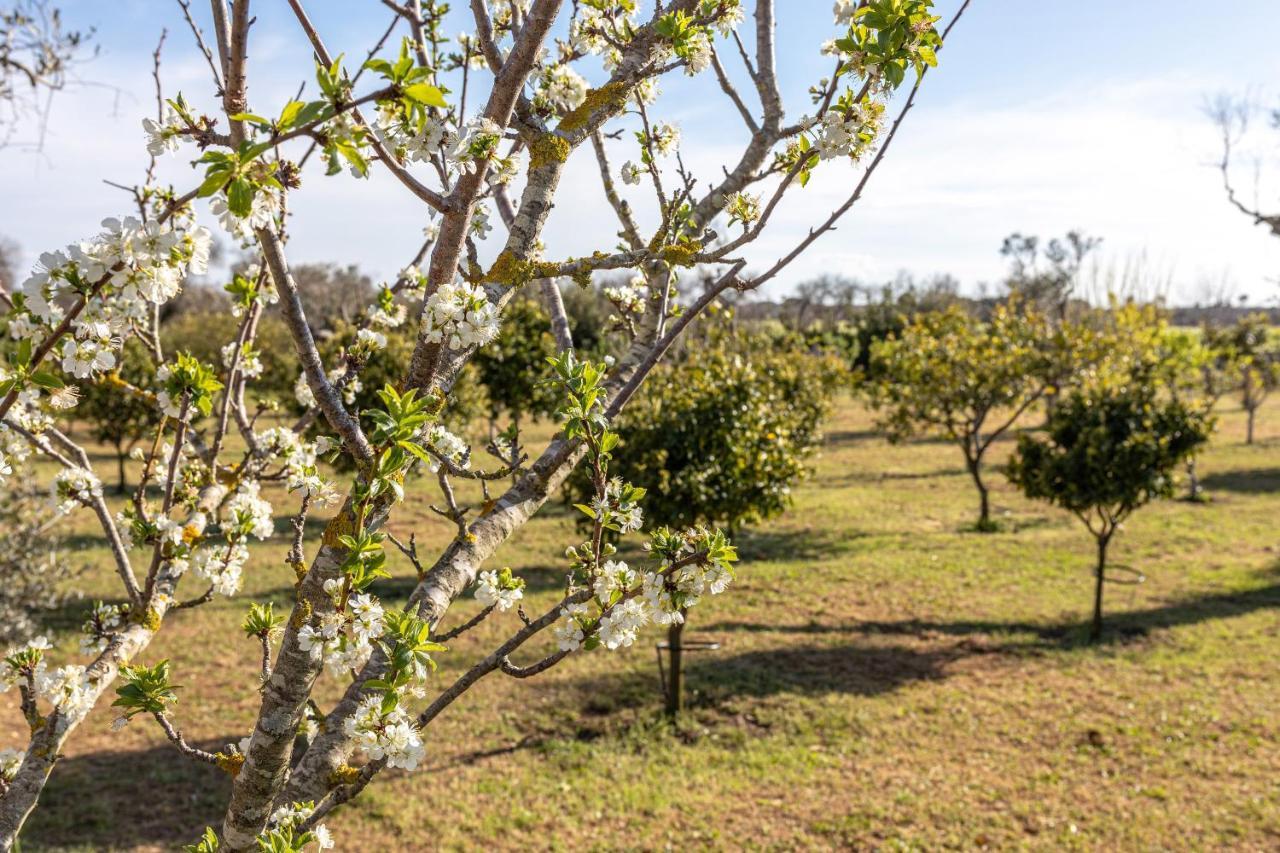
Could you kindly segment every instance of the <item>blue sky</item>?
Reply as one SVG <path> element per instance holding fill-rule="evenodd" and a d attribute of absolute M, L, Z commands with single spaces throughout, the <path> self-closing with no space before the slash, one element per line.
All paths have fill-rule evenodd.
<path fill-rule="evenodd" d="M 1280 58 L 1271 41 L 1280 28 L 1280 5 L 1271 0 L 1239 0 L 1218 4 L 1117 0 L 1091 8 L 1061 0 L 975 0 L 953 35 L 884 165 L 851 215 L 770 288 L 773 296 L 822 271 L 883 280 L 904 269 L 920 274 L 951 272 L 970 290 L 998 281 L 1004 269 L 998 245 L 1011 230 L 1050 236 L 1076 227 L 1105 238 L 1092 279 L 1103 282 L 1132 269 L 1165 286 L 1175 301 L 1193 301 L 1223 283 L 1257 303 L 1273 302 L 1280 291 L 1280 243 L 1227 207 L 1212 162 L 1217 153 L 1214 132 L 1200 112 L 1203 99 L 1223 90 L 1280 100 Z M 28 257 L 90 233 L 99 219 L 126 210 L 128 198 L 100 181 L 134 182 L 145 162 L 139 119 L 153 111 L 149 56 L 162 27 L 169 29 L 164 68 L 166 91 L 207 103 L 209 78 L 172 0 L 63 0 L 70 21 L 99 27 L 102 55 L 78 71 L 82 82 L 54 100 L 42 150 L 17 145 L 0 151 L 0 185 L 6 187 L 0 233 L 20 242 Z M 321 179 L 317 173 L 295 197 L 290 254 L 293 260 L 356 263 L 378 276 L 391 275 L 412 251 L 425 219 L 422 207 L 391 180 Z M 741 144 L 741 125 L 709 77 L 695 81 L 667 78 L 660 113 L 682 126 L 685 160 L 712 177 Z M 251 107 L 272 112 L 309 76 L 309 49 L 281 0 L 256 0 L 250 75 Z M 548 257 L 575 255 L 614 243 L 613 231 L 588 150 L 571 163 L 560 202 L 547 228 Z M 833 33 L 827 0 L 779 0 L 779 59 L 787 106 L 794 116 L 806 110 L 805 88 L 828 69 L 815 47 Z M 781 209 L 769 235 L 749 256 L 753 265 L 765 266 L 847 193 L 856 174 L 833 166 Z M 378 0 L 313 0 L 306 4 L 332 49 L 360 57 L 390 20 Z M 162 175 L 183 187 L 192 181 L 186 154 L 167 160 Z M 1271 176 L 1280 175 L 1280 135 L 1273 135 L 1271 152 Z M 1280 205 L 1278 185 L 1262 183 Z M 617 165 L 629 154 L 619 147 Z"/>

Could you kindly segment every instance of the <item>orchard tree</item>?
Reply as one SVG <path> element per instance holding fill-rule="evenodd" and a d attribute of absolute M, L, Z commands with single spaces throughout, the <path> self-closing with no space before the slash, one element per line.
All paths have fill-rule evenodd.
<path fill-rule="evenodd" d="M 1114 534 L 1131 513 L 1154 498 L 1172 496 L 1174 470 L 1210 436 L 1210 415 L 1162 393 L 1154 376 L 1135 376 L 1122 387 L 1097 386 L 1087 391 L 1075 391 L 1052 411 L 1043 436 L 1023 434 L 1007 470 L 1010 479 L 1031 499 L 1044 500 L 1071 511 L 1084 523 L 1096 542 L 1095 587 L 1090 639 L 1096 642 L 1101 636 L 1108 547 Z"/>
<path fill-rule="evenodd" d="M 1208 332 L 1209 343 L 1218 354 L 1218 362 L 1234 377 L 1242 408 L 1246 414 L 1246 444 L 1254 444 L 1256 415 L 1268 396 L 1280 383 L 1280 347 L 1272 340 L 1269 317 L 1264 313 L 1257 312 L 1241 318 L 1234 324 L 1225 328 Z"/>
<path fill-rule="evenodd" d="M 878 424 L 895 442 L 920 433 L 940 435 L 961 447 L 967 471 L 979 494 L 979 511 L 975 529 L 986 532 L 996 529 L 990 515 L 989 488 L 983 478 L 983 459 L 993 443 L 1045 394 L 1062 348 L 1055 342 L 1058 337 L 1042 314 L 1013 302 L 998 304 L 987 323 L 976 319 L 957 306 L 917 316 L 900 334 L 873 345 L 872 356 L 873 381 L 866 386 L 873 407 L 879 412 Z"/>
<path fill-rule="evenodd" d="M 614 471 L 625 481 L 643 489 L 646 513 L 653 522 L 679 529 L 701 525 L 723 526 L 733 535 L 745 525 L 781 514 L 790 504 L 792 489 L 807 473 L 806 463 L 820 441 L 820 426 L 829 412 L 831 397 L 846 372 L 838 357 L 809 351 L 796 336 L 772 341 L 761 335 L 734 331 L 724 323 L 715 323 L 697 340 L 690 340 L 667 364 L 658 367 L 615 424 L 623 439 L 614 453 Z M 668 629 L 668 662 L 664 691 L 669 715 L 683 709 L 683 633 L 686 622 L 684 610 Z M 580 505 L 590 501 L 594 486 L 590 471 L 581 469 L 570 479 L 568 492 Z"/>
<path fill-rule="evenodd" d="M 497 423 L 504 414 L 509 420 L 507 441 L 518 442 L 521 419 L 528 417 L 537 418 L 552 415 L 558 403 L 553 384 L 547 381 L 551 374 L 549 369 L 540 372 L 535 369 L 538 364 L 546 365 L 557 351 L 549 315 L 536 301 L 529 299 L 513 300 L 504 313 L 503 334 L 490 346 L 477 353 L 474 363 L 487 400 L 491 439 L 498 434 Z"/>
<path fill-rule="evenodd" d="M 1203 334 L 1181 329 L 1164 329 L 1154 366 L 1160 382 L 1174 400 L 1181 402 L 1189 408 L 1209 416 L 1223 394 L 1232 389 L 1231 380 L 1234 372 L 1225 370 L 1221 354 L 1210 345 Z M 1199 502 L 1207 500 L 1197 470 L 1197 453 L 1193 452 L 1186 457 L 1185 468 L 1188 479 L 1187 500 Z M 1208 422 L 1210 429 L 1216 428 L 1216 421 L 1209 417 Z"/>
<path fill-rule="evenodd" d="M 644 523 L 638 490 L 611 471 L 620 436 L 611 425 L 668 350 L 728 290 L 750 291 L 771 281 L 853 207 L 889 148 L 944 37 L 926 0 L 838 2 L 828 72 L 793 120 L 783 110 L 775 56 L 775 3 L 757 0 L 750 25 L 740 0 L 674 0 L 644 14 L 632 2 L 475 1 L 451 14 L 433 0 L 390 5 L 407 36 L 356 69 L 332 54 L 299 0 L 288 3 L 316 56 L 314 97 L 250 105 L 252 22 L 250 0 L 211 0 L 210 98 L 176 93 L 144 127 L 151 156 L 177 152 L 197 169 L 176 187 L 137 186 L 135 215 L 106 219 L 99 234 L 46 254 L 7 314 L 6 334 L 14 343 L 0 385 L 4 469 L 21 444 L 53 462 L 58 511 L 90 510 L 101 526 L 125 600 L 87 620 L 89 664 L 57 664 L 43 643 L 14 648 L 4 661 L 5 681 L 17 685 L 31 738 L 1 763 L 0 848 L 12 847 L 69 738 L 105 693 L 114 692 L 120 725 L 156 723 L 182 756 L 233 776 L 225 815 L 194 846 L 200 851 L 297 850 L 331 843 L 322 821 L 390 768 L 414 769 L 423 761 L 431 722 L 488 674 L 531 678 L 584 649 L 629 647 L 646 624 L 667 625 L 694 601 L 728 587 L 736 555 L 725 534 L 705 527 L 650 529 L 643 564 L 620 566 L 606 535 L 635 534 Z M 75 403 L 65 384 L 114 369 L 122 337 L 149 331 L 157 309 L 206 268 L 213 236 L 196 218 L 195 199 L 206 198 L 217 226 L 257 256 L 257 269 L 233 281 L 236 328 L 225 363 L 208 362 L 181 350 L 167 354 L 149 382 L 163 419 L 150 443 L 134 500 L 113 514 L 86 452 L 55 426 L 52 414 Z M 407 271 L 380 293 L 338 364 L 323 358 L 288 259 L 286 236 L 309 227 L 289 201 L 324 173 L 362 178 L 383 171 L 424 206 L 425 242 L 406 247 Z M 297 586 L 281 612 L 258 603 L 247 609 L 243 633 L 263 650 L 254 726 L 244 739 L 214 754 L 189 745 L 171 701 L 182 674 L 146 650 L 167 621 L 218 596 L 234 595 L 250 565 L 249 543 L 277 533 L 262 484 L 277 481 L 290 491 L 294 533 L 280 550 Z M 489 463 L 442 424 L 458 374 L 502 333 L 504 309 L 531 289 L 547 302 L 559 350 L 554 366 L 561 431 L 541 449 L 494 448 Z M 519 578 L 483 567 L 582 462 L 592 471 L 591 535 L 568 551 L 565 589 L 558 604 L 521 622 L 449 685 L 434 688 L 431 658 L 479 621 L 510 610 L 523 593 Z M 659 76 L 694 76 L 743 122 L 741 154 L 699 179 L 684 167 L 678 129 L 660 118 Z M 260 425 L 245 403 L 257 321 L 267 311 L 286 322 L 321 434 L 304 438 L 307 423 Z M 645 280 L 626 302 L 626 350 L 611 365 L 574 354 L 554 280 L 625 270 Z M 382 529 L 421 472 L 457 535 L 427 562 L 406 546 L 418 580 L 402 611 L 377 598 L 390 561 Z M 562 194 L 566 163 L 584 150 L 595 160 L 622 242 L 580 258 L 557 258 L 542 240 L 550 211 L 577 212 Z M 845 200 L 757 273 L 747 273 L 743 253 L 768 227 L 781 200 L 840 163 L 861 166 Z M 391 329 L 404 327 L 414 341 L 395 382 L 376 386 L 376 403 L 359 410 L 344 394 Z M 513 485 L 473 506 L 460 503 L 454 481 L 498 482 L 516 474 Z M 711 277 L 701 297 L 680 299 L 672 276 L 695 266 Z M 326 670 L 342 687 L 337 704 L 318 711 L 312 692 Z M 323 537 L 310 554 L 303 537 L 308 516 L 330 508 Z M 451 627 L 453 604 L 471 587 L 482 609 Z M 738 91 L 720 56 L 745 63 L 752 91 Z M 915 78 L 893 121 L 885 119 L 890 97 L 910 75 Z M 321 460 L 346 461 L 339 485 Z M 313 732 L 305 752 L 293 755 L 299 729 Z M 251 91 L 299 91 L 294 80 Z M 462 23 L 473 35 L 445 38 Z M 534 649 L 549 633 L 554 650 Z"/>

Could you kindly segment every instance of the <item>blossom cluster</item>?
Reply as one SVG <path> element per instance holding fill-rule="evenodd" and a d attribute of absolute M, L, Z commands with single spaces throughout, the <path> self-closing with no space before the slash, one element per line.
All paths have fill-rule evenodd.
<path fill-rule="evenodd" d="M 111 639 L 123 626 L 129 611 L 129 604 L 106 604 L 100 601 L 95 603 L 81 629 L 80 653 L 86 655 L 97 655 L 106 649 Z"/>
<path fill-rule="evenodd" d="M 487 607 L 493 607 L 501 613 L 516 605 L 523 599 L 525 583 L 522 579 L 513 576 L 509 567 L 497 572 L 491 570 L 480 572 L 476 582 L 475 598 L 481 604 Z"/>
<path fill-rule="evenodd" d="M 330 507 L 339 497 L 335 484 L 321 474 L 318 465 L 318 459 L 332 452 L 337 444 L 327 436 L 320 436 L 313 442 L 306 441 L 290 429 L 283 426 L 271 428 L 256 435 L 256 441 L 260 449 L 279 460 L 289 490 L 309 498 L 314 505 Z"/>
<path fill-rule="evenodd" d="M 13 781 L 25 757 L 25 751 L 13 748 L 2 748 L 0 752 L 0 780 L 7 783 Z"/>
<path fill-rule="evenodd" d="M 60 470 L 54 478 L 53 487 L 53 498 L 56 511 L 64 515 L 79 506 L 89 506 L 94 500 L 102 497 L 102 485 L 98 477 L 90 470 L 79 467 L 68 467 Z"/>
<path fill-rule="evenodd" d="M 599 8 L 593 4 L 579 4 L 576 8 L 576 15 L 571 23 L 568 43 L 562 46 L 561 52 L 567 59 L 577 53 L 602 56 L 606 68 L 613 70 L 621 62 L 621 53 L 616 45 L 624 45 L 630 41 L 636 25 L 636 9 L 634 4 L 615 3 Z"/>
<path fill-rule="evenodd" d="M 425 747 L 419 730 L 414 720 L 402 706 L 397 704 L 388 709 L 381 695 L 370 695 L 363 699 L 354 714 L 345 721 L 345 731 L 359 749 L 365 752 L 373 760 L 385 759 L 388 767 L 414 770 L 425 756 Z"/>
<path fill-rule="evenodd" d="M 216 196 L 210 200 L 210 210 L 224 231 L 234 237 L 242 244 L 251 244 L 255 239 L 255 230 L 272 225 L 283 212 L 283 200 L 278 193 L 265 188 L 254 196 L 249 213 L 245 216 L 237 215 L 231 208 L 225 197 L 221 195 Z"/>
<path fill-rule="evenodd" d="M 618 311 L 619 315 L 610 317 L 610 323 L 614 325 L 627 322 L 645 313 L 650 296 L 646 277 L 640 273 L 631 278 L 628 284 L 619 286 L 608 286 L 603 289 L 603 294 Z"/>
<path fill-rule="evenodd" d="M 250 535 L 263 541 L 274 534 L 273 510 L 270 503 L 260 496 L 260 485 L 256 480 L 243 481 L 223 505 L 221 527 L 223 543 L 209 543 L 207 547 L 196 549 L 189 557 L 189 565 L 196 575 L 209 582 L 214 592 L 226 596 L 234 596 L 240 589 L 243 568 L 249 557 L 247 542 Z"/>
<path fill-rule="evenodd" d="M 847 157 L 857 160 L 870 150 L 880 133 L 884 111 L 884 102 L 867 98 L 845 105 L 835 105 L 824 114 L 817 130 L 816 149 L 820 157 L 825 160 Z"/>
<path fill-rule="evenodd" d="M 339 388 L 345 403 L 350 405 L 355 402 L 357 394 L 364 388 L 357 374 L 349 375 L 345 365 L 339 364 L 327 372 L 327 378 L 330 383 Z M 315 408 L 317 402 L 305 372 L 300 372 L 293 388 L 295 398 L 299 405 L 306 409 Z"/>
<path fill-rule="evenodd" d="M 585 101 L 589 88 L 587 81 L 571 67 L 565 63 L 547 68 L 541 76 L 538 96 L 557 111 L 566 112 L 574 110 Z"/>
<path fill-rule="evenodd" d="M 663 529 L 655 532 L 645 547 L 657 557 L 656 566 L 640 572 L 621 560 L 606 560 L 595 573 L 590 588 L 591 598 L 569 602 L 562 610 L 553 631 L 558 647 L 564 651 L 573 651 L 586 642 L 597 642 L 610 650 L 633 645 L 642 628 L 649 624 L 665 625 L 683 623 L 685 610 L 697 604 L 704 595 L 723 593 L 733 579 L 732 563 L 736 560 L 736 553 L 721 532 L 695 528 L 678 533 Z"/>
<path fill-rule="evenodd" d="M 277 808 L 269 818 L 269 825 L 277 831 L 284 828 L 295 829 L 304 821 L 310 817 L 314 810 L 314 803 L 294 803 Z M 322 824 L 316 824 L 311 831 L 317 850 L 325 850 L 335 848 L 335 843 L 329 830 Z"/>
<path fill-rule="evenodd" d="M 487 298 L 483 290 L 471 284 L 462 283 L 442 286 L 426 300 L 422 317 L 424 340 L 435 343 L 443 343 L 454 349 L 475 346 L 483 346 L 493 341 L 499 333 L 500 320 L 496 306 Z"/>
<path fill-rule="evenodd" d="M 299 648 L 304 651 L 318 653 L 332 674 L 338 674 L 360 669 L 367 661 L 372 652 L 372 641 L 382 634 L 384 611 L 377 599 L 365 592 L 348 597 L 345 608 L 323 615 L 316 624 L 308 623 L 298 630 Z M 326 592 L 340 600 L 343 581 L 331 578 L 325 585 Z"/>
<path fill-rule="evenodd" d="M 428 115 L 416 119 L 405 114 L 397 103 L 387 102 L 379 107 L 375 130 L 386 146 L 400 161 L 427 162 L 452 150 L 453 135 L 443 119 Z"/>
<path fill-rule="evenodd" d="M 639 502 L 644 496 L 644 490 L 633 486 L 618 478 L 612 478 L 606 484 L 604 494 L 594 497 L 589 508 L 605 527 L 615 526 L 619 532 L 624 533 L 639 530 L 643 524 L 643 513 Z"/>
<path fill-rule="evenodd" d="M 437 457 L 447 460 L 453 468 L 466 469 L 470 466 L 470 458 L 471 450 L 468 444 L 463 439 L 440 424 L 433 424 L 428 429 L 425 436 L 427 444 Z M 431 464 L 431 469 L 433 473 L 439 470 L 439 464 Z"/>
<path fill-rule="evenodd" d="M 77 295 L 87 302 L 72 322 L 70 332 L 58 349 L 61 370 L 77 379 L 90 378 L 115 367 L 121 342 L 134 326 L 149 319 L 151 306 L 165 303 L 178 293 L 187 275 L 206 272 L 212 240 L 208 230 L 179 215 L 164 222 L 155 219 L 145 222 L 134 217 L 104 219 L 101 232 L 91 240 L 70 244 L 63 251 L 42 253 L 36 270 L 25 280 L 9 314 L 8 335 L 16 340 L 33 339 L 48 333 L 64 319 L 66 302 Z"/>
<path fill-rule="evenodd" d="M 3 661 L 3 672 L 0 676 L 0 692 L 5 692 L 19 682 L 27 683 L 33 688 L 33 699 L 45 701 L 55 709 L 66 715 L 81 716 L 91 709 L 95 700 L 95 682 L 91 679 L 85 666 L 71 664 L 50 669 L 44 659 L 44 653 L 53 647 L 46 637 L 40 635 L 22 646 L 9 649 Z"/>

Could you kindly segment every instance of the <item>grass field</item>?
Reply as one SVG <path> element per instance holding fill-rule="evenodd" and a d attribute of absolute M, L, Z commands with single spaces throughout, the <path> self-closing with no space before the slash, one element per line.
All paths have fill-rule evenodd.
<path fill-rule="evenodd" d="M 733 590 L 696 608 L 689 633 L 721 643 L 721 649 L 696 655 L 688 672 L 692 710 L 675 729 L 661 721 L 652 633 L 629 651 L 581 653 L 531 682 L 491 675 L 429 728 L 427 769 L 387 776 L 330 823 L 343 850 L 514 849 L 792 849 L 797 848 L 1280 849 L 1280 404 L 1260 416 L 1260 444 L 1245 446 L 1241 412 L 1224 405 L 1219 434 L 1199 465 L 1211 503 L 1163 502 L 1139 511 L 1112 547 L 1115 559 L 1146 574 L 1146 584 L 1108 589 L 1108 633 L 1098 646 L 1086 645 L 1092 541 L 1074 517 L 1021 499 L 993 472 L 993 501 L 1004 530 L 987 536 L 962 530 L 975 516 L 976 498 L 957 449 L 940 442 L 887 446 L 856 402 L 839 404 L 811 480 L 797 490 L 792 511 L 741 536 L 742 570 Z M 143 720 L 112 734 L 110 711 L 101 707 L 72 739 L 23 838 L 23 850 L 171 849 L 220 819 L 229 782 L 219 772 L 184 760 Z M 189 739 L 214 748 L 248 733 L 256 708 L 256 646 L 235 629 L 250 598 L 287 603 L 292 579 L 284 560 L 287 502 L 279 500 L 278 540 L 256 549 L 243 596 L 172 616 L 143 662 L 172 657 L 182 694 L 175 716 Z M 560 553 L 575 538 L 569 514 L 551 505 L 500 558 L 529 580 L 532 613 L 553 602 L 563 569 Z M 442 684 L 514 627 L 510 613 L 463 637 L 440 659 Z M 74 518 L 87 595 L 116 595 L 86 512 Z M 427 510 L 425 495 L 400 512 L 392 531 L 442 543 L 449 530 Z M 70 655 L 82 603 L 55 616 L 51 626 Z M 404 597 L 412 570 L 397 553 L 386 597 Z M 0 720 L 4 746 L 24 739 L 20 716 L 8 706 Z M 469 600 L 450 613 L 451 625 L 477 609 Z M 327 679 L 318 698 L 324 707 L 338 685 Z"/>

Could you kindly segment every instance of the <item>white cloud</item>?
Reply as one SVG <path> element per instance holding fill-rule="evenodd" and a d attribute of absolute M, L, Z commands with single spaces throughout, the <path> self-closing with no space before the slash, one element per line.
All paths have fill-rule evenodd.
<path fill-rule="evenodd" d="M 1192 299 L 1198 277 L 1229 274 L 1257 301 L 1275 294 L 1266 278 L 1280 273 L 1280 243 L 1228 207 L 1210 161 L 1216 153 L 1214 134 L 1187 93 L 1205 92 L 1213 83 L 1173 75 L 1089 90 L 1068 82 L 1055 94 L 1015 103 L 992 104 L 980 92 L 939 106 L 930 102 L 928 87 L 861 202 L 834 232 L 823 237 L 768 290 L 776 295 L 809 276 L 827 272 L 886 279 L 902 268 L 919 273 L 950 272 L 967 284 L 998 280 L 1005 266 L 997 251 L 1003 235 L 1016 230 L 1050 236 L 1076 227 L 1104 237 L 1106 257 L 1126 260 L 1144 254 L 1162 269 L 1172 269 L 1183 290 L 1173 295 Z M 93 232 L 102 217 L 128 210 L 129 197 L 102 183 L 103 177 L 132 184 L 146 163 L 139 120 L 153 110 L 148 58 L 129 55 L 100 60 L 94 76 L 120 89 L 76 87 L 56 99 L 45 148 L 39 155 L 11 148 L 0 153 L 0 181 L 6 189 L 0 232 L 21 242 L 29 260 L 42 251 Z M 295 262 L 324 260 L 358 264 L 376 276 L 390 276 L 416 251 L 427 210 L 392 179 L 381 173 L 366 184 L 346 177 L 325 180 L 316 169 L 294 197 L 290 253 Z M 616 243 L 617 224 L 600 191 L 594 156 L 587 145 L 572 159 L 546 233 L 547 257 L 579 255 Z M 754 268 L 768 266 L 845 198 L 860 174 L 852 168 L 825 163 L 811 184 L 781 204 L 768 235 L 746 255 Z M 729 110 L 722 134 L 685 140 L 685 161 L 710 180 L 736 155 L 737 117 Z M 292 96 L 294 87 L 279 55 L 259 65 L 253 96 L 266 105 Z M 202 59 L 176 58 L 165 66 L 170 91 L 208 89 Z M 161 177 L 187 185 L 192 149 L 165 162 Z M 624 135 L 613 158 L 616 170 L 634 144 Z M 689 114 L 692 129 L 710 124 Z"/>

